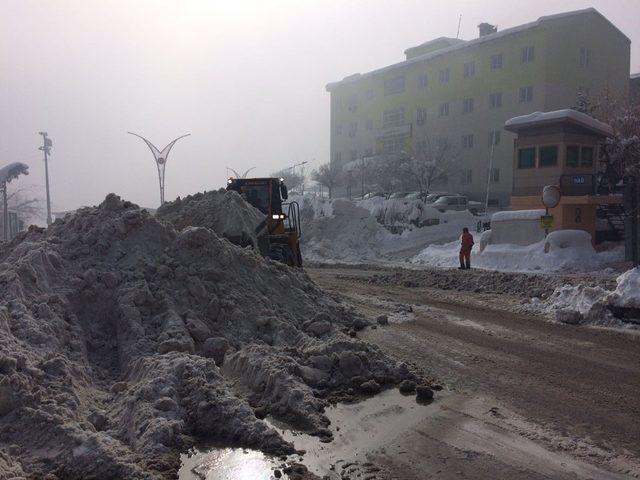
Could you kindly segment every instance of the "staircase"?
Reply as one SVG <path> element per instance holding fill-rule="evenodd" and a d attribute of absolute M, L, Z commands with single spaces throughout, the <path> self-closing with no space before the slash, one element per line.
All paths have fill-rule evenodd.
<path fill-rule="evenodd" d="M 597 211 L 597 218 L 606 220 L 610 227 L 610 231 L 602 231 L 596 232 L 600 238 L 595 239 L 598 243 L 602 241 L 620 241 L 624 239 L 625 229 L 625 211 L 623 205 L 619 204 L 615 204 L 609 205 L 603 204 L 598 206 Z"/>

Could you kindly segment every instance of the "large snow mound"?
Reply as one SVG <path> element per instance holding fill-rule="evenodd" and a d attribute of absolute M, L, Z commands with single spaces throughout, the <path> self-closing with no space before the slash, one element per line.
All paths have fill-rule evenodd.
<path fill-rule="evenodd" d="M 485 269 L 517 272 L 558 271 L 592 271 L 600 269 L 620 257 L 622 252 L 618 249 L 601 253 L 597 253 L 591 245 L 591 236 L 586 232 L 573 230 L 551 232 L 544 240 L 525 246 L 509 244 L 488 244 L 480 253 L 480 244 L 488 241 L 490 234 L 486 233 L 475 244 L 472 250 L 472 267 Z M 454 267 L 459 265 L 458 255 L 460 248 L 460 239 L 443 245 L 430 245 L 410 260 L 413 264 L 438 267 Z"/>
<path fill-rule="evenodd" d="M 303 256 L 308 259 L 326 262 L 336 261 L 351 262 L 386 260 L 403 260 L 431 244 L 448 242 L 458 237 L 463 227 L 474 228 L 478 218 L 466 211 L 440 212 L 418 200 L 388 199 L 377 197 L 356 202 L 345 199 L 330 200 L 317 197 L 307 196 L 294 198 L 301 206 Z"/>
<path fill-rule="evenodd" d="M 209 228 L 186 226 L 179 231 L 111 193 L 100 206 L 82 209 L 44 229 L 33 228 L 0 247 L 0 470 L 21 478 L 97 478 L 162 479 L 175 478 L 180 454 L 198 440 L 258 448 L 270 453 L 291 453 L 292 447 L 257 417 L 269 413 L 318 435 L 328 436 L 323 410 L 331 398 L 359 395 L 359 386 L 372 379 L 384 388 L 412 376 L 407 367 L 388 358 L 376 347 L 348 336 L 368 323 L 324 294 L 303 272 L 260 257 L 253 249 L 236 247 Z M 207 215 L 193 210 L 194 219 Z"/>

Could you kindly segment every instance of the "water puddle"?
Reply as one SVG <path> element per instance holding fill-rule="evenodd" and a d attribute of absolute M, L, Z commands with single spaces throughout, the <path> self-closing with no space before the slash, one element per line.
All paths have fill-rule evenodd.
<path fill-rule="evenodd" d="M 362 466 L 362 473 L 366 472 L 368 455 L 384 449 L 393 440 L 416 424 L 440 411 L 439 400 L 449 394 L 445 392 L 438 392 L 436 401 L 426 405 L 417 403 L 414 395 L 405 396 L 397 390 L 388 390 L 376 396 L 355 404 L 341 404 L 327 408 L 325 413 L 332 423 L 329 427 L 335 439 L 329 443 L 322 443 L 318 438 L 291 429 L 286 425 L 271 419 L 264 420 L 286 439 L 294 444 L 297 450 L 304 450 L 305 454 L 292 456 L 290 460 L 302 463 L 312 472 L 321 477 L 325 476 L 332 480 L 341 478 L 340 474 L 347 466 L 353 471 Z M 283 462 L 269 457 L 257 451 L 226 448 L 207 450 L 195 450 L 182 456 L 182 467 L 179 473 L 179 480 L 270 480 L 275 478 L 274 470 L 283 468 Z"/>
<path fill-rule="evenodd" d="M 276 480 L 276 470 L 280 470 L 288 464 L 267 456 L 261 452 L 253 450 L 237 448 L 222 448 L 206 449 L 194 448 L 187 453 L 181 455 L 181 467 L 178 473 L 178 480 Z M 282 474 L 280 480 L 289 478 L 286 474 Z"/>

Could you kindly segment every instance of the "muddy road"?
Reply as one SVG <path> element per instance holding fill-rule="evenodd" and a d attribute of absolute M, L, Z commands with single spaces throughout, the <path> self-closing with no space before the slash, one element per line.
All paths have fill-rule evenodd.
<path fill-rule="evenodd" d="M 390 323 L 358 332 L 358 336 L 382 347 L 385 351 L 422 370 L 433 382 L 444 386 L 435 415 L 416 414 L 413 424 L 373 447 L 362 455 L 382 469 L 378 477 L 403 479 L 448 478 L 640 478 L 640 336 L 637 332 L 558 324 L 524 312 L 523 305 L 534 293 L 543 297 L 568 278 L 548 277 L 523 278 L 488 272 L 412 272 L 363 267 L 324 267 L 307 269 L 310 276 L 324 289 L 373 319 L 386 314 Z M 574 281 L 599 282 L 599 278 L 581 278 Z"/>

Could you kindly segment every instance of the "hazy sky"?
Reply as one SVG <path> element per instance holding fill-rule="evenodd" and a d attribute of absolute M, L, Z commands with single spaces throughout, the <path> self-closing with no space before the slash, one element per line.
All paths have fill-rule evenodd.
<path fill-rule="evenodd" d="M 21 182 L 44 184 L 44 171 L 37 132 L 46 129 L 55 144 L 49 168 L 54 211 L 99 203 L 107 193 L 114 192 L 141 205 L 155 207 L 159 203 L 155 165 L 145 144 L 125 132 L 139 132 L 161 148 L 173 138 L 186 132 L 193 135 L 176 143 L 167 166 L 167 199 L 224 185 L 227 166 L 240 170 L 255 166 L 259 175 L 308 159 L 312 168 L 329 159 L 329 95 L 325 90 L 326 83 L 402 60 L 405 49 L 441 35 L 455 36 L 459 14 L 463 14 L 460 38 L 476 38 L 478 22 L 487 21 L 503 29 L 537 19 L 543 15 L 595 6 L 632 40 L 631 72 L 640 71 L 640 0 L 481 0 L 308 0 L 128 0 L 0 0 L 0 165 L 19 160 L 31 165 L 31 175 Z"/>

